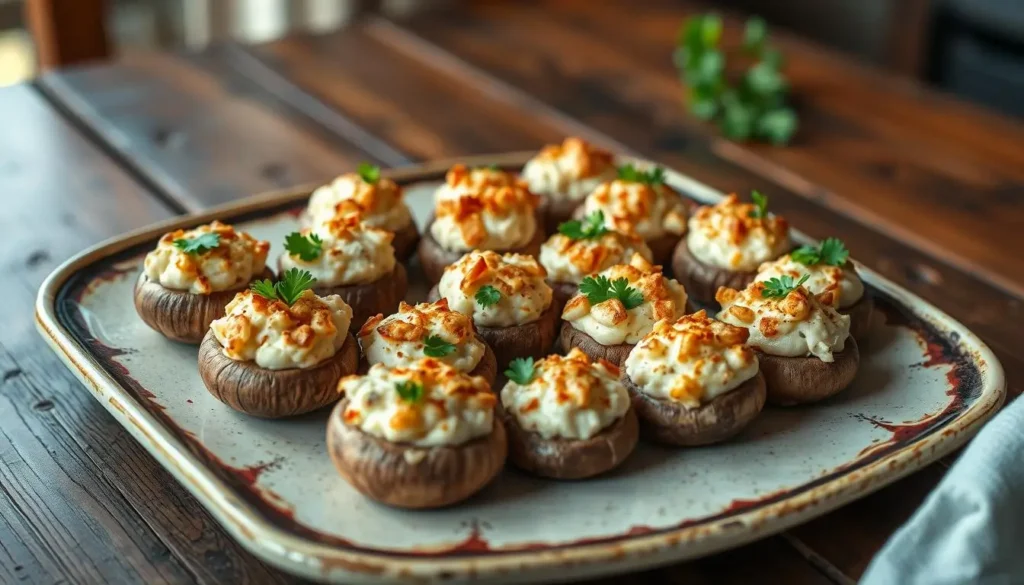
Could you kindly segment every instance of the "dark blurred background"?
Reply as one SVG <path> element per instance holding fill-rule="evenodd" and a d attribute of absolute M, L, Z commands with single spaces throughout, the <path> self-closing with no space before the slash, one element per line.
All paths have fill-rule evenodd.
<path fill-rule="evenodd" d="M 1024 0 L 719 0 L 700 3 L 705 7 L 763 16 L 770 24 L 833 47 L 871 64 L 939 87 L 962 98 L 1015 116 L 1024 116 Z M 437 8 L 460 0 L 107 0 L 107 26 L 115 51 L 123 52 L 145 48 L 201 47 L 218 39 L 231 38 L 246 42 L 268 41 L 294 31 L 324 32 L 339 28 L 364 9 L 414 17 L 416 11 Z M 24 31 L 24 0 L 0 0 L 0 84 L 7 85 L 30 78 L 35 71 L 32 37 Z"/>

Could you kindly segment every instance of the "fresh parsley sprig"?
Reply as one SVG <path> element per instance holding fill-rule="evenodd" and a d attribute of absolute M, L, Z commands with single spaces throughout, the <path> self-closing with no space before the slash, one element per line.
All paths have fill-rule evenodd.
<path fill-rule="evenodd" d="M 561 223 L 558 227 L 558 231 L 573 240 L 596 239 L 611 231 L 605 225 L 605 217 L 602 211 L 599 210 L 586 216 L 581 220 L 572 220 Z"/>
<path fill-rule="evenodd" d="M 631 162 L 617 168 L 619 179 L 623 181 L 640 183 L 653 186 L 657 185 L 664 184 L 666 179 L 664 169 L 660 167 L 656 167 L 647 171 L 637 169 Z"/>
<path fill-rule="evenodd" d="M 412 380 L 408 380 L 395 383 L 395 389 L 401 400 L 410 403 L 416 403 L 422 400 L 424 396 L 424 389 L 422 385 Z"/>
<path fill-rule="evenodd" d="M 520 385 L 525 385 L 530 383 L 533 379 L 536 372 L 534 360 L 531 356 L 524 358 L 517 358 L 510 361 L 508 367 L 504 373 L 507 378 Z"/>
<path fill-rule="evenodd" d="M 796 262 L 810 266 L 820 264 L 824 264 L 834 266 L 843 266 L 847 261 L 849 257 L 849 251 L 840 239 L 832 237 L 824 240 L 817 246 L 804 245 L 791 253 L 791 258 Z"/>
<path fill-rule="evenodd" d="M 478 289 L 474 296 L 477 303 L 483 308 L 487 308 L 496 304 L 501 300 L 501 292 L 492 285 L 484 285 Z"/>
<path fill-rule="evenodd" d="M 182 238 L 174 240 L 173 245 L 180 250 L 188 254 L 202 254 L 211 250 L 219 246 L 220 242 L 220 234 L 213 232 L 207 232 L 193 238 Z"/>
<path fill-rule="evenodd" d="M 596 304 L 613 299 L 618 299 L 627 310 L 640 306 L 644 301 L 643 294 L 638 290 L 629 286 L 628 278 L 618 278 L 613 281 L 603 274 L 595 277 L 587 277 L 582 280 L 579 286 L 579 291 L 586 296 L 591 304 Z"/>
<path fill-rule="evenodd" d="M 278 282 L 274 283 L 268 279 L 260 280 L 253 283 L 250 290 L 268 300 L 279 300 L 290 306 L 296 302 L 303 292 L 311 288 L 317 280 L 307 271 L 301 271 L 296 268 L 292 268 L 286 272 Z"/>
<path fill-rule="evenodd" d="M 729 139 L 740 141 L 751 139 L 764 140 L 780 146 L 788 143 L 798 128 L 796 113 L 787 104 L 789 86 L 781 70 L 783 62 L 781 53 L 769 46 L 767 25 L 763 19 L 755 17 L 747 20 L 741 51 L 728 56 L 751 61 L 743 75 L 736 80 L 728 77 L 727 54 L 720 46 L 722 35 L 722 21 L 716 14 L 706 14 L 687 19 L 680 32 L 674 55 L 675 64 L 687 89 L 690 112 L 702 120 L 716 120 L 722 132 Z"/>
<path fill-rule="evenodd" d="M 755 205 L 754 209 L 750 211 L 749 217 L 756 219 L 765 219 L 767 216 L 768 196 L 764 195 L 758 191 L 756 190 L 751 192 L 751 199 Z"/>
<path fill-rule="evenodd" d="M 380 180 L 381 174 L 381 170 L 378 166 L 363 162 L 358 165 L 357 169 L 357 173 L 363 181 L 369 184 L 375 184 Z"/>
<path fill-rule="evenodd" d="M 292 232 L 285 237 L 285 248 L 287 252 L 293 256 L 297 256 L 302 261 L 309 262 L 318 258 L 322 252 L 322 247 L 323 243 L 321 239 L 317 234 L 312 234 L 304 235 L 299 232 Z"/>
<path fill-rule="evenodd" d="M 801 277 L 799 281 L 794 282 L 793 278 L 787 274 L 780 277 L 774 277 L 764 282 L 764 286 L 761 291 L 762 298 L 781 298 L 785 297 L 791 292 L 803 285 L 808 279 L 810 275 L 806 274 Z"/>
<path fill-rule="evenodd" d="M 456 350 L 455 344 L 448 342 L 441 337 L 436 335 L 430 335 L 425 338 L 424 343 L 424 354 L 429 357 L 440 358 L 448 355 L 452 353 Z"/>

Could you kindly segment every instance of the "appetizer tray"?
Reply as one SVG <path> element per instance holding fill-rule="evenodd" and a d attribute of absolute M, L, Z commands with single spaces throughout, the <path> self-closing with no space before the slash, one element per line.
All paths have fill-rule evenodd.
<path fill-rule="evenodd" d="M 164 232 L 221 219 L 272 243 L 271 259 L 281 252 L 283 237 L 294 229 L 311 188 L 256 196 L 197 216 L 177 218 L 101 244 L 64 263 L 43 284 L 36 305 L 37 323 L 44 337 L 105 408 L 178 479 L 243 546 L 268 563 L 304 577 L 338 583 L 461 581 L 514 582 L 567 580 L 626 571 L 702 556 L 757 539 L 820 515 L 909 474 L 963 444 L 1003 404 L 1005 388 L 1001 367 L 989 349 L 961 324 L 870 270 L 858 265 L 879 309 L 869 338 L 861 345 L 862 363 L 853 387 L 813 407 L 769 408 L 735 440 L 708 448 L 672 449 L 642 443 L 624 465 L 608 475 L 580 482 L 544 481 L 507 468 L 488 488 L 464 503 L 441 510 L 403 511 L 377 504 L 358 493 L 337 474 L 325 450 L 325 424 L 330 409 L 292 419 L 263 421 L 229 409 L 206 391 L 197 372 L 196 347 L 170 342 L 144 325 L 132 308 L 132 289 L 144 255 Z M 422 230 L 431 206 L 431 195 L 453 160 L 385 172 L 406 188 L 406 198 Z M 668 183 L 700 204 L 719 200 L 720 192 L 669 170 Z M 463 158 L 470 165 L 493 164 L 517 170 L 532 153 Z M 410 270 L 410 300 L 424 300 L 427 291 L 414 261 Z"/>

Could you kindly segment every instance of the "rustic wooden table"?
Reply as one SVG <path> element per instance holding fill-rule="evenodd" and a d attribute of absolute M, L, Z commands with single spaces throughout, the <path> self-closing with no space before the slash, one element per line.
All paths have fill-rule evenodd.
<path fill-rule="evenodd" d="M 138 54 L 112 64 L 48 74 L 33 84 L 0 90 L 0 189 L 6 300 L 0 307 L 0 583 L 280 583 L 297 581 L 251 557 L 123 430 L 57 360 L 33 330 L 31 303 L 42 278 L 59 262 L 87 245 L 174 214 L 186 213 L 265 190 L 330 178 L 366 159 L 390 166 L 473 153 L 533 149 L 571 134 L 651 157 L 723 190 L 770 192 L 775 207 L 813 237 L 840 236 L 857 258 L 961 320 L 994 348 L 1007 371 L 1012 396 L 1020 393 L 1024 363 L 1019 354 L 1024 291 L 1024 127 L 871 70 L 796 39 L 776 38 L 786 53 L 803 126 L 796 142 L 788 148 L 735 145 L 686 115 L 670 54 L 678 26 L 688 11 L 677 2 L 589 3 L 572 2 L 488 4 L 401 24 L 373 19 L 328 37 L 288 39 L 257 47 L 222 45 L 196 55 Z M 889 535 L 909 516 L 950 464 L 946 460 L 818 520 L 731 552 L 614 581 L 852 583 Z"/>

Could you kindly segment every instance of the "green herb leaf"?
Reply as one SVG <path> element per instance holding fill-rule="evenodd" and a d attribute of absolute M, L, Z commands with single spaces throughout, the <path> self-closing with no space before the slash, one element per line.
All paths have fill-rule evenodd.
<path fill-rule="evenodd" d="M 381 175 L 381 171 L 380 167 L 364 162 L 358 165 L 357 170 L 358 175 L 367 183 L 374 184 L 380 180 Z"/>
<path fill-rule="evenodd" d="M 761 294 L 763 298 L 781 298 L 786 297 L 789 293 L 803 285 L 808 279 L 810 275 L 806 274 L 798 281 L 794 282 L 792 277 L 788 275 L 783 275 L 780 277 L 774 277 L 765 282 Z"/>
<path fill-rule="evenodd" d="M 755 16 L 748 19 L 745 26 L 743 44 L 744 50 L 753 55 L 760 55 L 763 50 L 767 37 L 767 25 L 764 19 Z"/>
<path fill-rule="evenodd" d="M 805 265 L 811 266 L 819 263 L 821 259 L 820 253 L 818 247 L 805 245 L 793 251 L 789 256 L 796 262 Z"/>
<path fill-rule="evenodd" d="M 221 236 L 217 233 L 209 232 L 200 235 L 194 238 L 185 238 L 174 240 L 173 245 L 180 250 L 189 254 L 202 254 L 219 246 Z"/>
<path fill-rule="evenodd" d="M 301 260 L 307 262 L 313 261 L 319 257 L 322 251 L 322 246 L 323 242 L 319 236 L 315 234 L 304 235 L 299 232 L 292 232 L 285 237 L 285 248 L 287 252 L 293 256 L 297 256 Z"/>
<path fill-rule="evenodd" d="M 755 119 L 755 111 L 746 103 L 737 99 L 738 100 L 724 102 L 724 114 L 720 122 L 720 128 L 725 136 L 735 141 L 747 141 L 753 134 Z"/>
<path fill-rule="evenodd" d="M 498 303 L 501 298 L 501 293 L 493 285 L 484 285 L 478 289 L 474 297 L 476 301 L 481 307 L 485 309 Z"/>
<path fill-rule="evenodd" d="M 835 237 L 826 239 L 817 246 L 803 246 L 791 253 L 791 258 L 797 262 L 806 265 L 825 264 L 833 266 L 843 266 L 848 260 L 849 256 L 849 252 L 841 240 Z"/>
<path fill-rule="evenodd" d="M 605 218 L 603 212 L 599 210 L 584 217 L 583 220 L 572 220 L 561 223 L 558 227 L 558 232 L 574 240 L 589 239 L 597 239 L 610 231 L 605 225 Z"/>
<path fill-rule="evenodd" d="M 586 296 L 590 304 L 596 304 L 613 299 L 618 299 L 627 310 L 637 307 L 644 302 L 643 294 L 638 290 L 630 287 L 627 278 L 619 278 L 612 281 L 602 274 L 595 277 L 587 277 L 583 279 L 579 286 L 580 293 Z"/>
<path fill-rule="evenodd" d="M 520 385 L 526 385 L 530 383 L 534 377 L 535 373 L 535 366 L 533 357 L 528 357 L 512 359 L 504 373 L 507 378 Z"/>
<path fill-rule="evenodd" d="M 749 217 L 756 219 L 763 219 L 767 217 L 768 197 L 756 190 L 751 192 L 751 199 L 756 207 L 750 211 Z"/>
<path fill-rule="evenodd" d="M 660 167 L 656 167 L 647 171 L 639 170 L 632 163 L 628 163 L 618 168 L 618 178 L 623 181 L 647 184 L 653 186 L 665 183 L 665 173 L 664 169 Z"/>
<path fill-rule="evenodd" d="M 424 341 L 424 354 L 429 357 L 440 358 L 448 355 L 452 353 L 456 350 L 455 344 L 450 343 L 439 336 L 435 335 L 429 335 Z"/>
<path fill-rule="evenodd" d="M 404 381 L 395 383 L 395 389 L 401 399 L 406 402 L 411 403 L 416 403 L 422 400 L 424 396 L 424 390 L 421 384 L 411 380 Z"/>
<path fill-rule="evenodd" d="M 756 132 L 759 137 L 763 138 L 776 145 L 783 145 L 788 143 L 796 132 L 798 123 L 796 115 L 791 108 L 780 107 L 766 113 L 757 120 Z"/>
<path fill-rule="evenodd" d="M 269 300 L 279 300 L 290 306 L 294 304 L 305 290 L 312 288 L 316 280 L 308 271 L 301 271 L 296 268 L 292 268 L 286 272 L 277 284 L 265 279 L 251 284 L 251 291 Z"/>

